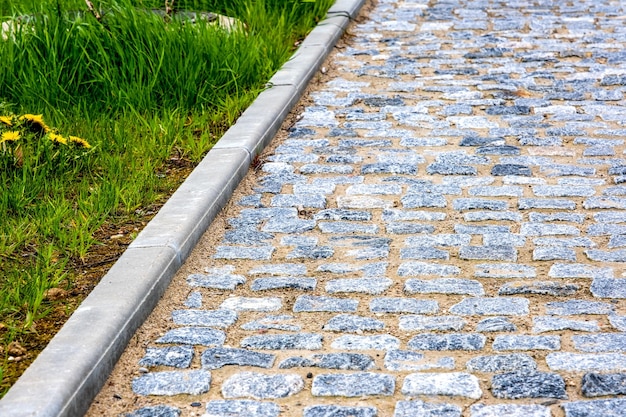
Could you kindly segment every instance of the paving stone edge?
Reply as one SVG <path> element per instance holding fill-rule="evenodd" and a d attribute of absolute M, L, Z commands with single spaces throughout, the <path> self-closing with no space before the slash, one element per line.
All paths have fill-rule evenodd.
<path fill-rule="evenodd" d="M 271 79 L 268 86 L 217 143 L 128 248 L 68 321 L 0 402 L 0 415 L 8 417 L 76 417 L 84 414 L 108 377 L 131 337 L 152 311 L 173 277 L 215 217 L 228 201 L 236 188 L 247 172 L 253 159 L 272 139 L 288 114 L 301 97 L 310 80 L 363 5 L 366 0 L 337 0 L 324 19 L 306 38 L 292 57 Z"/>

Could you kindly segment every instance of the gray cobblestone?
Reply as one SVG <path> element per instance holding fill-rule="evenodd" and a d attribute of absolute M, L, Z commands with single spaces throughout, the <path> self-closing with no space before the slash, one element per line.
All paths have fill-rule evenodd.
<path fill-rule="evenodd" d="M 493 342 L 493 349 L 498 351 L 517 350 L 561 350 L 560 336 L 538 336 L 516 335 L 498 335 Z"/>
<path fill-rule="evenodd" d="M 423 247 L 430 246 L 442 246 L 446 247 L 453 246 L 460 246 L 469 245 L 471 238 L 471 234 L 430 234 L 432 235 L 418 236 L 413 236 L 405 238 L 405 244 L 409 246 Z"/>
<path fill-rule="evenodd" d="M 282 398 L 294 395 L 301 391 L 304 387 L 304 382 L 299 375 L 291 374 L 282 374 L 272 375 L 250 372 L 241 372 L 233 375 L 226 380 L 222 386 L 222 394 L 224 398 L 239 398 L 270 399 Z"/>
<path fill-rule="evenodd" d="M 518 209 L 522 210 L 537 209 L 557 209 L 574 210 L 576 207 L 576 203 L 573 201 L 565 199 L 545 199 L 525 198 L 521 198 L 518 202 Z"/>
<path fill-rule="evenodd" d="M 187 283 L 192 287 L 215 288 L 229 290 L 234 290 L 239 285 L 243 284 L 247 281 L 244 276 L 225 273 L 226 274 L 190 274 L 187 278 Z"/>
<path fill-rule="evenodd" d="M 517 261 L 517 250 L 511 246 L 498 246 L 486 245 L 484 246 L 462 246 L 459 251 L 459 258 L 466 260 L 481 260 L 504 261 Z"/>
<path fill-rule="evenodd" d="M 251 330 L 260 331 L 272 329 L 288 331 L 295 331 L 297 332 L 301 330 L 301 326 L 294 323 L 295 316 L 285 315 L 269 315 L 262 318 L 244 324 L 240 327 L 245 330 Z"/>
<path fill-rule="evenodd" d="M 410 294 L 422 293 L 425 294 L 433 293 L 452 294 L 463 294 L 480 296 L 484 294 L 483 286 L 478 281 L 452 278 L 442 278 L 440 279 L 424 280 L 412 279 L 408 279 L 405 284 L 404 291 Z"/>
<path fill-rule="evenodd" d="M 163 405 L 157 405 L 155 406 L 149 406 L 143 407 L 131 413 L 124 414 L 124 417 L 178 417 L 181 415 L 181 411 L 179 408 Z"/>
<path fill-rule="evenodd" d="M 225 416 L 232 417 L 279 417 L 280 409 L 277 404 L 268 402 L 261 402 L 249 400 L 214 400 L 208 402 L 206 408 L 206 412 L 202 417 L 221 417 Z"/>
<path fill-rule="evenodd" d="M 576 349 L 583 352 L 626 352 L 626 334 L 622 333 L 595 333 L 597 334 L 576 335 L 572 336 L 572 340 Z"/>
<path fill-rule="evenodd" d="M 221 347 L 210 348 L 204 351 L 201 357 L 202 367 L 208 369 L 218 369 L 226 365 L 249 366 L 253 366 L 265 368 L 270 368 L 273 364 L 275 360 L 275 355 L 251 351 L 245 349 Z"/>
<path fill-rule="evenodd" d="M 398 269 L 398 275 L 403 276 L 437 275 L 441 276 L 452 275 L 458 275 L 461 269 L 455 266 L 420 262 L 405 262 L 400 265 Z"/>
<path fill-rule="evenodd" d="M 168 371 L 148 373 L 133 379 L 132 384 L 132 390 L 137 394 L 145 396 L 151 395 L 164 396 L 172 396 L 180 394 L 185 394 L 198 395 L 208 392 L 211 384 L 211 376 L 210 372 L 201 370 L 189 370 L 187 371 Z"/>
<path fill-rule="evenodd" d="M 400 258 L 403 259 L 415 259 L 419 260 L 438 259 L 446 260 L 449 259 L 449 252 L 444 250 L 439 249 L 432 247 L 412 247 L 401 249 Z"/>
<path fill-rule="evenodd" d="M 262 260 L 269 260 L 276 249 L 272 246 L 246 247 L 236 246 L 218 246 L 214 258 L 217 259 L 239 259 Z"/>
<path fill-rule="evenodd" d="M 598 267 L 586 264 L 564 264 L 556 263 L 551 266 L 548 275 L 553 278 L 613 278 L 613 269 L 608 267 Z"/>
<path fill-rule="evenodd" d="M 461 417 L 461 408 L 453 404 L 439 403 L 428 403 L 418 400 L 414 400 L 410 401 L 397 401 L 393 417 L 412 417 L 416 416 L 427 417 Z"/>
<path fill-rule="evenodd" d="M 534 294 L 538 294 L 556 296 L 563 296 L 574 295 L 580 288 L 580 286 L 575 284 L 565 284 L 548 281 L 541 282 L 534 282 L 530 283 L 522 282 L 512 282 L 504 284 L 498 291 L 498 295 Z"/>
<path fill-rule="evenodd" d="M 455 360 L 451 357 L 445 357 L 437 358 L 436 361 L 427 359 L 424 354 L 412 351 L 398 350 L 389 350 L 386 354 L 384 360 L 385 368 L 392 371 L 420 371 L 436 369 L 441 369 L 452 370 L 455 366 Z"/>
<path fill-rule="evenodd" d="M 588 401 L 579 401 L 564 403 L 561 405 L 565 412 L 565 417 L 575 417 L 596 415 L 606 417 L 619 417 L 623 415 L 623 411 L 626 407 L 626 399 L 622 398 L 616 398 L 614 399 L 607 399 Z"/>
<path fill-rule="evenodd" d="M 491 391 L 496 398 L 516 399 L 523 398 L 553 398 L 568 399 L 565 389 L 565 383 L 562 377 L 556 374 L 540 372 L 516 372 L 499 374 L 492 376 Z"/>
<path fill-rule="evenodd" d="M 326 291 L 331 294 L 336 293 L 358 293 L 377 294 L 381 294 L 387 290 L 394 282 L 388 278 L 380 277 L 375 278 L 339 279 L 328 281 L 326 285 Z"/>
<path fill-rule="evenodd" d="M 314 363 L 316 367 L 326 369 L 355 370 L 365 371 L 374 367 L 375 365 L 373 358 L 368 355 L 352 353 L 331 353 L 329 354 L 325 354 L 313 355 Z"/>
<path fill-rule="evenodd" d="M 402 210 L 384 209 L 382 216 L 382 220 L 386 222 L 391 221 L 409 221 L 413 220 L 422 221 L 438 221 L 445 220 L 447 214 L 443 213 L 424 211 L 410 211 Z"/>
<path fill-rule="evenodd" d="M 187 310 L 176 310 L 172 312 L 172 318 L 175 323 L 181 325 L 191 325 L 211 327 L 225 328 L 230 326 L 235 323 L 238 317 L 237 313 L 231 309 L 207 310 L 196 310 L 191 309 Z"/>
<path fill-rule="evenodd" d="M 459 303 L 451 307 L 449 311 L 454 314 L 465 315 L 525 315 L 529 314 L 529 300 L 524 298 L 514 297 L 497 297 L 493 298 L 480 297 L 476 298 L 466 298 Z"/>
<path fill-rule="evenodd" d="M 144 357 L 140 360 L 138 364 L 145 367 L 166 366 L 181 368 L 188 368 L 190 365 L 194 355 L 194 349 L 190 346 L 170 346 L 163 348 L 147 348 Z"/>
<path fill-rule="evenodd" d="M 522 217 L 519 213 L 511 212 L 499 212 L 481 211 L 476 212 L 469 212 L 464 214 L 464 220 L 468 222 L 479 221 L 488 221 L 492 220 L 499 221 L 509 221 L 518 222 L 518 223 L 522 221 Z"/>
<path fill-rule="evenodd" d="M 459 224 L 454 226 L 454 231 L 458 234 L 467 234 L 471 235 L 476 234 L 480 235 L 491 234 L 506 234 L 511 233 L 510 226 L 488 225 L 483 226 L 463 225 Z"/>
<path fill-rule="evenodd" d="M 351 374 L 322 374 L 315 377 L 312 384 L 311 392 L 313 396 L 331 396 L 354 397 L 377 395 L 384 395 L 388 396 L 393 395 L 395 388 L 395 380 L 391 375 L 372 373 L 355 373 Z"/>
<path fill-rule="evenodd" d="M 508 417 L 551 417 L 551 412 L 549 408 L 545 406 L 539 405 L 504 404 L 489 405 L 477 404 L 471 406 L 471 417 L 496 417 L 505 415 Z"/>
<path fill-rule="evenodd" d="M 220 310 L 215 310 L 217 311 L 213 314 L 217 316 L 215 320 L 219 320 L 223 317 L 232 317 L 232 312 L 227 310 L 240 311 L 274 311 L 279 310 L 282 306 L 282 299 L 277 297 L 242 297 L 237 296 L 225 299 L 220 306 Z M 201 325 L 210 325 L 204 323 Z"/>
<path fill-rule="evenodd" d="M 539 333 L 551 331 L 568 330 L 594 332 L 596 332 L 600 330 L 597 322 L 593 321 L 582 321 L 559 318 L 553 317 L 537 316 L 533 318 L 533 333 Z"/>
<path fill-rule="evenodd" d="M 479 399 L 482 395 L 482 391 L 479 386 L 478 378 L 468 373 L 456 372 L 450 373 L 420 373 L 410 374 L 405 377 L 401 390 L 402 394 L 411 396 L 414 395 L 437 395 L 466 397 L 474 399 Z"/>
<path fill-rule="evenodd" d="M 268 264 L 256 266 L 249 270 L 249 274 L 260 274 L 277 275 L 282 276 L 289 275 L 298 276 L 305 275 L 307 271 L 306 265 L 300 264 Z"/>
<path fill-rule="evenodd" d="M 471 351 L 480 350 L 485 346 L 486 337 L 480 334 L 465 333 L 449 334 L 442 335 L 425 333 L 413 337 L 408 343 L 409 347 L 416 350 L 439 351 L 453 351 L 460 350 Z"/>
<path fill-rule="evenodd" d="M 331 347 L 334 349 L 357 350 L 385 350 L 398 349 L 400 344 L 399 340 L 395 337 L 388 335 L 356 336 L 358 335 L 345 335 L 337 338 L 332 342 Z"/>
<path fill-rule="evenodd" d="M 537 365 L 535 361 L 530 355 L 518 353 L 513 354 L 502 354 L 482 356 L 475 357 L 471 359 L 466 363 L 466 367 L 469 371 L 478 372 L 500 373 L 504 372 L 521 371 L 527 372 L 537 370 Z"/>
<path fill-rule="evenodd" d="M 312 312 L 316 311 L 339 312 L 355 312 L 359 303 L 358 300 L 338 298 L 319 296 L 308 296 L 304 295 L 297 298 L 293 308 L 293 312 Z"/>
<path fill-rule="evenodd" d="M 544 223 L 522 223 L 520 230 L 520 234 L 528 236 L 540 236 L 563 235 L 574 235 L 576 236 L 580 234 L 580 230 L 575 226 Z"/>
<path fill-rule="evenodd" d="M 453 316 L 439 316 L 435 317 L 418 315 L 404 315 L 399 317 L 399 326 L 400 330 L 409 331 L 461 331 L 467 324 L 465 320 L 459 317 Z"/>
<path fill-rule="evenodd" d="M 385 327 L 384 323 L 379 320 L 367 317 L 356 316 L 356 315 L 341 314 L 332 318 L 323 326 L 323 330 L 342 332 L 357 332 L 381 330 Z"/>
<path fill-rule="evenodd" d="M 546 357 L 546 363 L 551 370 L 560 371 L 574 371 L 578 372 L 593 371 L 605 372 L 608 371 L 626 371 L 626 355 L 619 353 L 605 353 L 585 354 L 564 352 L 549 353 Z"/>
<path fill-rule="evenodd" d="M 382 298 L 374 298 L 370 303 L 370 311 L 377 313 L 408 313 L 423 314 L 436 313 L 439 309 L 437 301 L 433 300 L 420 300 L 412 298 L 395 298 L 386 297 Z"/>
<path fill-rule="evenodd" d="M 285 289 L 312 290 L 316 287 L 317 280 L 313 278 L 280 277 L 270 277 L 264 278 L 255 279 L 250 286 L 253 291 L 259 291 L 277 289 Z"/>
<path fill-rule="evenodd" d="M 504 317 L 490 317 L 482 320 L 477 324 L 476 329 L 477 332 L 509 332 L 516 331 L 517 327 L 508 318 Z"/>
<path fill-rule="evenodd" d="M 576 238 L 537 238 L 533 239 L 533 243 L 538 246 L 550 246 L 557 247 L 555 246 L 570 247 L 583 247 L 587 248 L 591 247 L 595 247 L 596 245 L 591 239 L 582 237 Z"/>
<path fill-rule="evenodd" d="M 532 278 L 536 277 L 536 269 L 530 266 L 519 264 L 508 264 L 504 263 L 502 264 L 480 264 L 475 266 L 475 276 L 483 278 Z"/>
<path fill-rule="evenodd" d="M 609 303 L 581 300 L 570 300 L 562 302 L 551 302 L 546 304 L 546 313 L 552 315 L 569 315 L 592 314 L 599 315 L 610 314 L 614 308 Z"/>
<path fill-rule="evenodd" d="M 315 405 L 304 409 L 303 417 L 373 417 L 377 417 L 377 409 L 373 407 L 355 407 L 331 405 Z"/>
<path fill-rule="evenodd" d="M 622 395 L 626 394 L 626 373 L 607 374 L 593 373 L 588 373 L 583 376 L 582 383 L 582 392 L 585 397 L 593 397 L 613 395 Z"/>
<path fill-rule="evenodd" d="M 241 346 L 244 348 L 271 350 L 289 350 L 293 349 L 298 350 L 318 350 L 322 348 L 322 336 L 318 334 L 302 333 L 296 334 L 257 335 L 244 338 L 241 342 Z"/>
<path fill-rule="evenodd" d="M 458 211 L 477 210 L 508 210 L 508 204 L 506 201 L 496 200 L 492 200 L 473 198 L 460 198 L 453 200 L 453 209 Z"/>
<path fill-rule="evenodd" d="M 572 261 L 576 261 L 576 253 L 573 249 L 562 247 L 547 246 L 545 247 L 538 247 L 533 250 L 533 260 L 542 261 L 561 260 Z"/>
<path fill-rule="evenodd" d="M 226 336 L 224 331 L 203 327 L 182 327 L 167 331 L 163 336 L 156 340 L 156 343 L 178 343 L 188 345 L 221 346 L 225 342 Z"/>

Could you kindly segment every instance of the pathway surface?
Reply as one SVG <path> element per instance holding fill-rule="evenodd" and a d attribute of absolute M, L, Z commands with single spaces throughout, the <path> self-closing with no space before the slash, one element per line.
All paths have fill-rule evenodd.
<path fill-rule="evenodd" d="M 153 319 L 132 347 L 141 354 L 126 355 L 89 413 L 110 415 L 123 404 L 130 416 L 293 416 L 470 417 L 626 416 L 626 184 L 624 91 L 626 87 L 626 1 L 379 0 L 367 19 L 352 27 L 347 43 L 331 55 L 330 72 L 313 91 L 297 122 L 250 176 L 248 192 L 233 202 L 222 228 L 213 227 L 178 285 L 185 298 L 171 303 L 159 329 Z"/>

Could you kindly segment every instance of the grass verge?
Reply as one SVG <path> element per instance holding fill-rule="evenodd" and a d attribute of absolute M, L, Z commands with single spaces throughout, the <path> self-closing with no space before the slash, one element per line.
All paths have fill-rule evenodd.
<path fill-rule="evenodd" d="M 240 23 L 227 30 L 204 19 L 191 20 L 153 11 L 164 6 L 161 1 L 93 1 L 95 14 L 82 1 L 66 0 L 0 0 L 0 13 L 5 16 L 0 51 L 0 113 L 9 123 L 0 124 L 0 134 L 14 132 L 23 115 L 43 115 L 18 138 L 8 135 L 0 145 L 0 297 L 1 387 L 2 396 L 74 309 L 87 289 L 91 288 L 187 174 L 263 88 L 268 79 L 289 58 L 296 44 L 323 16 L 334 0 L 200 0 L 174 3 L 178 9 L 215 12 L 233 17 Z M 67 141 L 71 136 L 85 139 L 91 147 L 71 154 L 53 134 Z"/>

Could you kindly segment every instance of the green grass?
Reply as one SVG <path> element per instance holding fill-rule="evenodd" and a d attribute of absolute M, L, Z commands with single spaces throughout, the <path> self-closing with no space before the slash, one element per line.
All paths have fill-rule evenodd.
<path fill-rule="evenodd" d="M 198 162 L 225 130 L 253 100 L 270 77 L 292 54 L 294 44 L 321 19 L 334 0 L 216 0 L 176 1 L 178 9 L 212 11 L 236 17 L 246 25 L 228 32 L 200 20 L 194 24 L 175 19 L 169 21 L 147 9 L 164 7 L 162 1 L 92 1 L 104 16 L 99 20 L 86 11 L 85 1 L 0 0 L 0 21 L 22 16 L 22 25 L 0 44 L 0 115 L 43 114 L 45 122 L 63 134 L 85 138 L 93 147 L 79 157 L 67 159 L 52 155 L 49 143 L 42 145 L 44 138 L 23 146 L 17 162 L 5 160 L 0 175 L 0 322 L 4 327 L 1 341 L 3 346 L 32 332 L 33 323 L 47 315 L 54 304 L 44 299 L 45 291 L 53 287 L 71 288 L 74 278 L 70 265 L 86 257 L 97 242 L 94 236 L 104 223 L 132 221 L 136 213 L 162 199 L 176 186 L 164 172 L 171 157 Z M 0 374 L 7 375 L 6 352 Z"/>

